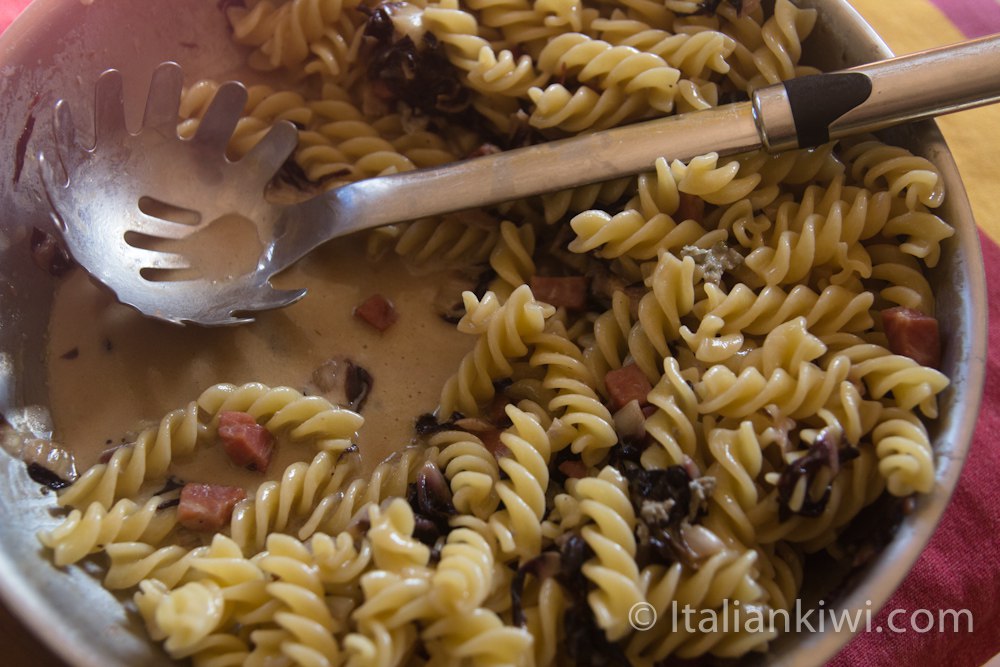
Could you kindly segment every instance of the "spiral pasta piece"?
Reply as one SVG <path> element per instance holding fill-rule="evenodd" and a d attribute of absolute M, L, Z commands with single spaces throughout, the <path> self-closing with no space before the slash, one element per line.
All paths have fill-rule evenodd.
<path fill-rule="evenodd" d="M 176 658 L 193 657 L 197 663 L 222 663 L 237 658 L 246 659 L 247 645 L 231 641 L 233 627 L 236 623 L 248 629 L 260 623 L 259 606 L 268 606 L 265 576 L 257 565 L 243 558 L 238 546 L 223 536 L 216 536 L 205 554 L 191 561 L 192 569 L 201 571 L 205 576 L 170 589 L 161 581 L 152 579 L 141 582 L 135 601 L 153 637 L 165 640 L 164 647 L 171 656 Z"/>
<path fill-rule="evenodd" d="M 713 414 L 742 419 L 772 403 L 784 415 L 796 419 L 814 415 L 836 395 L 842 382 L 847 379 L 853 368 L 850 359 L 841 354 L 832 357 L 823 368 L 812 362 L 826 352 L 826 346 L 806 331 L 804 318 L 799 317 L 771 331 L 759 351 L 759 367 L 751 363 L 737 374 L 724 365 L 715 365 L 704 372 L 694 389 L 700 397 L 699 411 L 704 414 Z"/>
<path fill-rule="evenodd" d="M 343 646 L 346 657 L 345 666 L 350 667 L 392 667 L 402 664 L 411 651 L 416 639 L 416 630 L 410 626 L 404 626 L 390 630 L 377 621 L 361 623 L 356 631 L 345 636 Z"/>
<path fill-rule="evenodd" d="M 690 257 L 679 258 L 670 252 L 661 252 L 656 265 L 646 282 L 649 289 L 639 302 L 637 320 L 629 334 L 629 350 L 635 362 L 653 383 L 660 377 L 660 359 L 669 356 L 668 342 L 676 341 L 680 336 L 681 318 L 692 311 L 695 298 L 695 261 Z"/>
<path fill-rule="evenodd" d="M 818 16 L 815 9 L 799 9 L 789 0 L 778 0 L 775 4 L 774 14 L 760 26 L 756 38 L 757 47 L 752 50 L 743 44 L 744 40 L 738 39 L 733 55 L 732 66 L 728 76 L 737 87 L 747 90 L 756 86 L 775 83 L 815 71 L 798 65 L 802 50 L 802 42 L 811 32 Z"/>
<path fill-rule="evenodd" d="M 309 463 L 301 462 L 291 464 L 284 471 L 279 481 L 265 482 L 258 487 L 253 497 L 239 502 L 234 509 L 230 523 L 232 537 L 245 551 L 254 552 L 263 550 L 268 535 L 276 531 L 284 531 L 293 520 L 310 515 L 322 499 L 338 492 L 345 486 L 346 478 L 354 472 L 353 466 L 338 463 L 337 457 L 329 452 L 321 451 Z"/>
<path fill-rule="evenodd" d="M 509 376 L 513 370 L 509 360 L 524 356 L 529 351 L 525 339 L 542 331 L 546 320 L 555 311 L 551 306 L 535 301 L 529 286 L 523 285 L 514 290 L 508 300 L 501 306 L 497 306 L 495 294 L 488 292 L 481 301 L 468 291 L 463 295 L 467 312 L 459 324 L 459 329 L 480 334 L 475 347 L 461 362 L 457 373 L 445 383 L 441 397 L 440 414 L 448 416 L 458 411 L 467 416 L 478 415 L 480 405 L 491 399 L 495 392 L 492 381 Z"/>
<path fill-rule="evenodd" d="M 851 360 L 851 378 L 863 382 L 872 396 L 879 399 L 891 394 L 893 402 L 899 407 L 905 410 L 919 409 L 926 417 L 933 418 L 937 416 L 937 403 L 936 396 L 948 386 L 949 380 L 944 374 L 935 369 L 922 366 L 911 358 L 895 354 L 880 345 L 859 342 L 838 352 Z"/>
<path fill-rule="evenodd" d="M 551 74 L 559 73 L 574 78 L 584 85 L 592 83 L 604 90 L 619 89 L 627 96 L 641 95 L 643 106 L 666 113 L 673 111 L 677 83 L 681 73 L 655 54 L 627 46 L 615 46 L 602 40 L 594 39 L 581 33 L 565 33 L 550 40 L 538 55 L 538 68 Z"/>
<path fill-rule="evenodd" d="M 58 496 L 59 505 L 77 508 L 85 507 L 95 502 L 108 510 L 117 499 L 136 495 L 145 480 L 163 480 L 173 459 L 190 455 L 203 437 L 206 427 L 198 422 L 198 404 L 192 401 L 187 407 L 170 412 L 154 427 L 145 429 L 138 435 L 133 443 L 117 448 L 106 463 L 99 463 L 93 466 Z"/>
<path fill-rule="evenodd" d="M 523 665 L 530 654 L 532 639 L 525 629 L 506 625 L 497 614 L 487 609 L 479 608 L 468 614 L 443 618 L 429 625 L 421 634 L 432 660 L 439 659 L 450 659 L 475 666 Z"/>
<path fill-rule="evenodd" d="M 431 459 L 435 452 L 416 447 L 408 447 L 395 453 L 379 464 L 367 479 L 355 479 L 340 490 L 323 497 L 298 531 L 299 539 L 305 539 L 317 533 L 337 535 L 346 530 L 353 522 L 361 517 L 368 506 L 377 505 L 391 498 L 405 497 L 408 485 L 413 479 L 418 468 Z"/>
<path fill-rule="evenodd" d="M 890 146 L 873 139 L 856 143 L 845 150 L 844 157 L 853 178 L 872 190 L 884 183 L 891 195 L 903 197 L 909 210 L 916 210 L 918 203 L 931 209 L 940 206 L 944 197 L 943 179 L 935 166 L 924 158 L 918 157 L 903 148 Z"/>
<path fill-rule="evenodd" d="M 449 482 L 452 493 L 452 501 L 457 510 L 464 514 L 471 514 L 485 520 L 495 511 L 499 503 L 499 498 L 494 487 L 499 480 L 499 468 L 495 455 L 473 434 L 462 431 L 445 431 L 430 437 L 429 444 L 440 449 L 438 462 Z"/>
<path fill-rule="evenodd" d="M 755 528 L 746 514 L 760 502 L 756 479 L 763 468 L 763 450 L 772 442 L 777 441 L 777 437 L 770 432 L 757 433 L 750 421 L 743 421 L 736 429 L 714 428 L 707 433 L 707 447 L 714 461 L 707 473 L 717 480 L 710 500 L 712 504 L 704 525 L 718 535 L 733 535 L 742 547 L 749 547 L 756 543 Z"/>
<path fill-rule="evenodd" d="M 724 600 L 730 601 L 730 613 L 736 600 L 747 607 L 763 604 L 766 593 L 756 581 L 756 564 L 758 554 L 752 550 L 744 551 L 725 549 L 710 556 L 702 562 L 696 571 L 690 572 L 684 570 L 678 562 L 670 566 L 652 565 L 644 568 L 639 577 L 645 597 L 661 619 L 669 618 L 674 603 L 679 609 L 712 610 L 721 615 Z M 734 632 L 726 633 L 699 634 L 696 627 L 684 624 L 675 628 L 662 621 L 649 630 L 633 634 L 628 641 L 626 652 L 632 664 L 647 665 L 656 664 L 671 655 L 686 659 L 695 658 L 710 652 L 720 656 L 735 656 L 766 645 L 775 633 L 766 629 L 758 633 L 746 633 L 736 625 L 732 625 Z"/>
<path fill-rule="evenodd" d="M 634 533 L 636 520 L 633 508 L 627 494 L 627 483 L 618 471 L 606 465 L 597 476 L 578 480 L 570 489 L 571 494 L 579 500 L 581 513 L 594 524 L 585 524 L 580 533 L 596 555 L 582 567 L 583 573 L 596 587 L 588 596 L 588 601 L 598 626 L 604 630 L 609 640 L 616 641 L 630 633 L 629 613 L 634 606 L 646 600 L 641 588 L 639 571 L 635 561 L 636 543 Z"/>
<path fill-rule="evenodd" d="M 907 236 L 906 240 L 899 246 L 901 251 L 922 260 L 927 267 L 932 268 L 938 264 L 941 254 L 941 242 L 954 235 L 955 230 L 938 216 L 926 211 L 911 211 L 894 217 L 888 221 L 883 229 L 883 233 L 889 237 L 898 235 Z"/>
<path fill-rule="evenodd" d="M 525 97 L 530 88 L 544 85 L 548 78 L 546 74 L 537 71 L 531 58 L 525 54 L 516 58 L 508 48 L 498 53 L 484 44 L 479 52 L 476 64 L 468 73 L 468 81 L 471 88 L 482 93 L 515 97 Z"/>
<path fill-rule="evenodd" d="M 628 177 L 581 186 L 567 190 L 542 195 L 544 220 L 548 225 L 559 221 L 569 214 L 586 211 L 598 205 L 609 206 L 620 200 L 635 187 L 635 179 Z"/>
<path fill-rule="evenodd" d="M 506 413 L 512 424 L 500 437 L 500 441 L 510 454 L 499 458 L 499 467 L 509 477 L 496 483 L 496 491 L 503 505 L 502 509 L 492 515 L 488 520 L 489 528 L 496 537 L 500 551 L 505 556 L 516 556 L 527 560 L 541 551 L 541 521 L 545 512 L 545 495 L 549 480 L 548 464 L 551 453 L 551 443 L 545 430 L 534 416 L 512 405 L 507 405 Z"/>
<path fill-rule="evenodd" d="M 345 12 L 359 6 L 357 0 L 291 0 L 275 8 L 268 2 L 256 2 L 250 7 L 234 7 L 229 9 L 228 17 L 232 25 L 236 41 L 257 48 L 249 59 L 250 66 L 267 71 L 281 67 L 290 68 L 300 65 L 309 55 L 311 45 L 321 39 L 327 26 L 335 24 Z"/>
<path fill-rule="evenodd" d="M 868 252 L 872 261 L 872 277 L 881 287 L 878 292 L 879 296 L 888 302 L 930 314 L 934 312 L 935 301 L 932 289 L 917 260 L 904 252 L 899 247 L 889 244 L 868 245 Z"/>
<path fill-rule="evenodd" d="M 598 92 L 586 87 L 571 91 L 561 84 L 553 83 L 543 88 L 533 87 L 527 92 L 534 107 L 530 117 L 531 125 L 542 130 L 554 128 L 570 132 L 606 129 L 631 118 L 639 116 L 644 110 L 645 101 L 638 95 L 628 95 L 617 87 Z"/>
<path fill-rule="evenodd" d="M 864 247 L 856 242 L 864 232 L 865 218 L 850 215 L 858 209 L 847 210 L 843 202 L 837 202 L 826 210 L 823 206 L 815 207 L 812 199 L 805 199 L 802 203 L 784 202 L 779 206 L 765 243 L 747 254 L 745 265 L 766 285 L 797 283 L 807 280 L 813 270 L 829 263 L 840 271 L 830 279 L 834 282 L 844 283 L 856 275 L 866 279 L 872 275 L 872 259 Z"/>
<path fill-rule="evenodd" d="M 432 577 L 431 602 L 442 615 L 469 613 L 483 604 L 491 592 L 494 567 L 494 554 L 490 543 L 476 531 L 468 528 L 456 528 L 449 533 L 445 544 L 441 550 L 440 560 Z"/>
<path fill-rule="evenodd" d="M 573 431 L 570 440 L 571 451 L 581 455 L 585 462 L 599 461 L 618 440 L 609 411 L 601 401 L 595 389 L 596 382 L 585 362 L 580 348 L 568 338 L 561 326 L 552 326 L 549 330 L 529 340 L 534 349 L 530 362 L 533 366 L 546 367 L 543 387 L 556 393 L 548 405 L 548 410 Z"/>
<path fill-rule="evenodd" d="M 696 221 L 689 219 L 678 222 L 665 213 L 658 213 L 648 220 L 636 209 L 628 209 L 612 216 L 604 211 L 594 210 L 586 211 L 573 217 L 570 224 L 577 237 L 569 244 L 569 250 L 579 253 L 596 251 L 600 257 L 615 258 L 625 256 L 638 260 L 647 260 L 657 257 L 661 251 L 676 253 L 686 246 L 710 246 L 721 236 L 707 231 Z"/>
<path fill-rule="evenodd" d="M 307 75 L 318 75 L 324 79 L 342 85 L 351 85 L 360 74 L 360 68 L 356 67 L 364 36 L 363 24 L 345 15 L 341 15 L 334 25 L 326 29 L 321 36 L 309 45 L 310 54 L 302 66 L 303 73 Z"/>
<path fill-rule="evenodd" d="M 392 250 L 397 255 L 404 258 L 416 266 L 422 266 L 433 263 L 445 266 L 458 266 L 480 263 L 490 255 L 489 249 L 494 247 L 497 237 L 496 229 L 484 226 L 465 220 L 458 216 L 445 216 L 439 219 L 430 218 L 423 219 L 397 227 L 393 236 Z"/>
<path fill-rule="evenodd" d="M 652 53 L 660 57 L 671 66 L 678 69 L 688 79 L 707 79 L 713 74 L 727 74 L 730 68 L 728 59 L 736 47 L 736 42 L 730 36 L 716 30 L 705 30 L 693 33 L 673 33 L 653 28 L 643 21 L 626 19 L 620 12 L 613 12 L 610 19 L 596 19 L 591 26 L 602 38 L 615 45 L 632 47 L 644 52 Z"/>
<path fill-rule="evenodd" d="M 718 155 L 713 152 L 691 159 L 687 164 L 675 160 L 670 167 L 680 192 L 698 196 L 708 203 L 720 205 L 732 203 L 748 196 L 760 184 L 761 176 L 756 174 L 740 177 L 740 163 L 734 159 L 720 166 Z"/>
<path fill-rule="evenodd" d="M 870 311 L 875 297 L 869 292 L 855 293 L 848 289 L 835 285 L 828 286 L 819 294 L 804 285 L 797 285 L 787 293 L 778 286 L 767 286 L 757 293 L 742 283 L 736 285 L 728 294 L 713 284 L 705 284 L 706 299 L 695 305 L 694 312 L 701 317 L 695 332 L 686 326 L 681 327 L 680 334 L 699 360 L 710 363 L 722 363 L 744 348 L 745 334 L 763 335 L 798 317 L 804 317 L 806 328 L 815 335 L 822 336 L 838 332 L 862 332 L 874 326 Z"/>
<path fill-rule="evenodd" d="M 514 289 L 528 282 L 535 272 L 535 264 L 532 256 L 535 249 L 535 235 L 534 228 L 528 224 L 518 227 L 511 222 L 506 220 L 500 223 L 500 236 L 489 257 L 489 265 L 498 275 L 490 284 L 489 288 L 499 299 L 506 301 Z"/>
<path fill-rule="evenodd" d="M 881 421 L 875 428 L 872 434 L 872 439 L 879 460 L 878 469 L 887 482 L 889 492 L 897 496 L 907 496 L 913 493 L 927 493 L 932 489 L 934 481 L 934 460 L 932 447 L 925 426 L 910 411 L 892 408 L 885 411 Z"/>
<path fill-rule="evenodd" d="M 218 415 L 226 411 L 247 412 L 273 433 L 280 433 L 287 430 L 287 435 L 294 442 L 314 440 L 317 449 L 322 451 L 341 452 L 350 446 L 350 440 L 362 426 L 364 420 L 359 414 L 332 404 L 321 396 L 305 396 L 297 390 L 287 387 L 271 388 L 259 383 L 248 383 L 243 385 L 219 384 L 204 391 L 197 401 L 199 406 L 211 416 L 209 427 L 210 432 L 217 427 Z"/>
<path fill-rule="evenodd" d="M 197 653 L 203 648 L 205 641 L 223 624 L 225 606 L 220 587 L 212 582 L 190 582 L 174 590 L 166 590 L 160 581 L 151 580 L 138 595 L 144 598 L 137 601 L 138 608 L 146 614 L 147 627 L 153 639 L 164 640 L 164 648 L 172 658 L 181 659 Z"/>
<path fill-rule="evenodd" d="M 159 508 L 165 499 L 154 496 L 141 506 L 128 499 L 121 499 L 108 510 L 99 502 L 93 502 L 83 511 L 75 509 L 53 529 L 40 532 L 39 539 L 42 544 L 53 551 L 53 558 L 56 566 L 63 566 L 80 561 L 88 555 L 103 550 L 108 544 L 140 541 L 150 544 L 158 544 L 170 533 L 176 524 L 176 510 Z"/>
<path fill-rule="evenodd" d="M 287 658 L 300 664 L 336 664 L 342 659 L 342 650 L 334 636 L 341 627 L 341 622 L 334 618 L 324 599 L 324 591 L 319 571 L 305 546 L 293 537 L 275 533 L 267 539 L 267 553 L 259 561 L 260 569 L 277 579 L 267 585 L 267 592 L 284 604 L 287 609 L 274 613 L 274 622 L 289 633 L 290 640 L 281 644 L 281 651 Z"/>
<path fill-rule="evenodd" d="M 266 85 L 257 85 L 247 88 L 247 101 L 230 139 L 227 149 L 228 158 L 235 160 L 246 156 L 278 120 L 292 122 L 298 127 L 305 127 L 313 120 L 313 112 L 301 94 L 291 91 L 277 91 Z M 194 136 L 209 105 L 219 88 L 219 83 L 206 79 L 197 82 L 184 90 L 181 99 L 179 113 L 181 120 L 177 133 L 183 138 L 188 139 Z"/>
<path fill-rule="evenodd" d="M 701 439 L 698 424 L 698 400 L 694 391 L 682 375 L 678 360 L 668 357 L 663 363 L 663 375 L 647 396 L 647 401 L 656 409 L 645 421 L 645 431 L 659 446 L 648 447 L 642 454 L 641 462 L 646 469 L 665 468 L 671 465 L 681 465 L 687 458 L 700 463 L 699 444 Z"/>
<path fill-rule="evenodd" d="M 488 41 L 479 36 L 479 26 L 475 16 L 460 9 L 457 0 L 444 0 L 426 8 L 421 15 L 423 25 L 444 47 L 448 58 L 452 65 L 462 72 L 470 72 L 479 66 L 481 52 L 485 49 L 492 50 Z"/>
<path fill-rule="evenodd" d="M 184 581 L 191 571 L 193 561 L 208 552 L 208 546 L 189 549 L 176 545 L 169 545 L 159 548 L 144 542 L 133 542 L 110 543 L 105 547 L 110 563 L 105 578 L 104 585 L 111 590 L 126 589 L 139 585 L 143 580 L 155 579 L 170 589 Z"/>

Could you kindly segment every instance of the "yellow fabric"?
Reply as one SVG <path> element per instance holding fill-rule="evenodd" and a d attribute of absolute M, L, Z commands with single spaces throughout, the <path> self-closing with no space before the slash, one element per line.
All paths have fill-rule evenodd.
<path fill-rule="evenodd" d="M 1000 141 L 1000 104 L 939 118 L 938 122 L 961 172 L 977 224 L 995 241 L 1000 241 Z M 852 3 L 882 37 L 895 53 L 903 54 L 964 40 L 961 32 L 928 0 L 852 0 Z"/>

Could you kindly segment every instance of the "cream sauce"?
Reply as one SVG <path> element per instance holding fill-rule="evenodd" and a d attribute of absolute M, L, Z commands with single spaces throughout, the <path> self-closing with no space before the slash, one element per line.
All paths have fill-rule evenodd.
<path fill-rule="evenodd" d="M 255 324 L 219 329 L 173 326 L 142 317 L 93 284 L 80 270 L 63 281 L 56 294 L 50 325 L 48 376 L 55 439 L 74 453 L 80 471 L 95 463 L 103 450 L 128 438 L 136 429 L 193 400 L 206 388 L 221 381 L 237 384 L 254 381 L 303 389 L 316 367 L 334 355 L 345 355 L 368 370 L 375 382 L 361 413 L 366 420 L 357 440 L 365 470 L 412 441 L 416 416 L 436 408 L 442 386 L 475 341 L 439 318 L 431 305 L 444 274 L 434 274 L 417 278 L 398 261 L 368 262 L 360 239 L 338 240 L 312 254 L 276 280 L 279 287 L 307 287 L 310 294 L 289 308 L 261 314 Z M 375 292 L 393 300 L 400 319 L 383 334 L 353 316 L 353 308 Z M 211 469 L 211 482 L 247 485 L 261 478 L 229 464 L 216 446 L 184 470 Z M 315 452 L 288 448 L 273 461 L 266 477 L 277 478 L 288 462 L 311 459 Z"/>

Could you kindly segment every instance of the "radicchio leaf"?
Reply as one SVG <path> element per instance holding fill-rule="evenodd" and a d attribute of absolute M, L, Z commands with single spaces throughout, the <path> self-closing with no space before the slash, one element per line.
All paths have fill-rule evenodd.
<path fill-rule="evenodd" d="M 785 521 L 795 514 L 806 517 L 815 517 L 821 515 L 828 503 L 832 490 L 832 483 L 843 464 L 857 457 L 860 451 L 850 446 L 841 446 L 843 442 L 842 432 L 838 429 L 823 428 L 819 433 L 806 454 L 787 466 L 781 473 L 777 485 L 779 508 L 779 521 Z M 801 479 L 805 479 L 806 488 L 810 490 L 817 475 L 824 468 L 829 468 L 831 472 L 830 479 L 819 498 L 813 498 L 807 493 L 800 508 L 795 510 L 789 504 Z"/>

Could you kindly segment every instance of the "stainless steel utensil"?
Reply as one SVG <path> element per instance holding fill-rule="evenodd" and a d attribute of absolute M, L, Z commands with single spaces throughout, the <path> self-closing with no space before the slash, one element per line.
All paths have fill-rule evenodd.
<path fill-rule="evenodd" d="M 247 156 L 235 163 L 225 158 L 225 149 L 247 96 L 239 82 L 222 85 L 192 140 L 178 138 L 176 127 L 183 73 L 175 63 L 164 63 L 154 71 L 141 130 L 134 134 L 125 127 L 121 76 L 115 69 L 103 73 L 96 86 L 94 147 L 85 149 L 76 140 L 68 104 L 62 99 L 56 106 L 54 147 L 38 156 L 57 228 L 76 261 L 123 302 L 152 317 L 178 323 L 226 325 L 252 321 L 254 312 L 286 306 L 303 297 L 306 290 L 277 290 L 270 279 L 328 240 L 377 226 L 502 202 L 648 170 L 659 155 L 683 161 L 711 151 L 726 156 L 763 147 L 772 151 L 817 145 L 835 138 L 1000 101 L 1000 35 L 841 71 L 804 77 L 756 90 L 748 101 L 467 160 L 445 166 L 377 177 L 346 185 L 299 204 L 281 205 L 266 201 L 263 189 L 296 145 L 293 125 L 279 122 Z M 148 239 L 183 239 L 230 214 L 254 221 L 265 247 L 253 271 L 228 279 L 151 279 L 148 269 L 173 271 L 189 266 L 185 255 L 156 250 Z M 198 220 L 194 225 L 177 221 L 183 215 Z"/>

